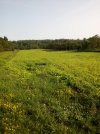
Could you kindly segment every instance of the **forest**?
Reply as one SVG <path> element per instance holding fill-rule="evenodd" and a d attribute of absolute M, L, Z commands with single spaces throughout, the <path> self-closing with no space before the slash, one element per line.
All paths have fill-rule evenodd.
<path fill-rule="evenodd" d="M 95 35 L 87 39 L 85 37 L 83 40 L 77 39 L 62 39 L 48 40 L 50 39 L 42 40 L 24 40 L 12 41 L 8 41 L 8 39 L 5 35 L 4 38 L 1 38 L 0 36 L 0 51 L 10 50 L 19 49 L 17 50 L 33 49 L 44 49 L 59 50 L 70 50 L 85 51 L 100 51 L 100 37 L 99 35 Z"/>

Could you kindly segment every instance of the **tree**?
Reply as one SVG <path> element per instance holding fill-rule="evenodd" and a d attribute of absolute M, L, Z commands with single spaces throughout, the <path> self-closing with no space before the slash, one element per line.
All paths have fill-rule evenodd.
<path fill-rule="evenodd" d="M 4 40 L 7 41 L 8 41 L 8 39 L 5 35 L 4 37 Z"/>

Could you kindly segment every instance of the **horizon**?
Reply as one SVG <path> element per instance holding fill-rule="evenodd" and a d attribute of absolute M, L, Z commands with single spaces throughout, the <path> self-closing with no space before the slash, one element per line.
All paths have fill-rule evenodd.
<path fill-rule="evenodd" d="M 9 38 L 6 36 L 0 36 L 2 38 L 7 37 L 8 40 L 11 41 L 22 41 L 27 40 L 25 41 L 32 40 L 39 40 L 37 41 L 42 40 L 81 40 L 90 38 L 96 36 L 96 35 L 100 37 L 100 35 L 98 34 L 96 34 L 92 36 L 85 38 L 87 37 L 79 38 L 59 38 L 51 39 L 53 38 L 49 39 L 51 38 L 38 39 L 30 39 L 26 38 L 28 39 L 23 39 L 13 40 L 9 40 Z"/>
<path fill-rule="evenodd" d="M 13 41 L 20 40 L 43 40 L 48 39 L 52 40 L 57 39 L 79 39 L 88 38 L 98 34 L 99 36 L 100 34 L 99 26 L 100 22 L 100 1 L 98 0 L 83 0 L 85 1 L 79 0 L 69 0 L 71 1 L 66 0 L 60 1 L 62 0 L 54 0 L 56 1 L 51 0 L 43 1 L 45 0 L 39 1 L 41 0 L 34 1 L 20 0 L 22 1 L 16 0 L 2 0 L 0 3 L 1 20 L 0 23 L 0 37 L 2 37 L 6 36 L 9 40 Z"/>
<path fill-rule="evenodd" d="M 71 40 L 79 40 L 77 39 L 81 40 L 90 38 L 97 35 L 98 36 L 100 37 L 100 35 L 98 34 L 93 35 L 88 37 L 78 38 L 56 38 L 52 39 L 54 38 L 49 38 L 37 39 L 33 38 L 29 39 L 28 38 L 24 39 L 13 40 L 9 40 L 9 39 L 5 34 L 4 36 L 0 36 L 2 38 L 7 37 L 8 40 L 11 41 L 17 41 L 30 40 L 68 40 L 66 39 Z"/>

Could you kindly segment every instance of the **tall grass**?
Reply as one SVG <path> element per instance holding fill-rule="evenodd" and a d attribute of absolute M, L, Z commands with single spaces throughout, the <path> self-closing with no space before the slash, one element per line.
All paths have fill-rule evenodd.
<path fill-rule="evenodd" d="M 100 133 L 99 126 L 100 128 L 100 114 L 99 116 L 100 108 L 100 60 L 99 62 L 100 57 L 100 53 L 88 52 L 76 52 L 56 51 L 34 50 L 22 50 L 18 52 L 6 52 L 0 53 L 0 133 L 3 134 L 55 134 L 82 134 L 89 133 L 87 134 L 96 133 Z"/>

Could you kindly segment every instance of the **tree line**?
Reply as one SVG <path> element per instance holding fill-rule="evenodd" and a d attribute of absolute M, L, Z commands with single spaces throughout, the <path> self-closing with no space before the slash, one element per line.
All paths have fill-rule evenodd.
<path fill-rule="evenodd" d="M 21 50 L 28 49 L 44 49 L 59 50 L 70 50 L 85 51 L 100 51 L 100 36 L 98 35 L 96 35 L 87 39 L 85 38 L 82 40 L 78 39 L 74 40 L 76 39 L 63 39 L 47 40 L 25 40 L 11 41 L 13 42 L 9 41 L 8 41 L 7 37 L 1 38 L 0 39 L 0 51 L 5 50 L 12 50 L 17 49 Z"/>
<path fill-rule="evenodd" d="M 8 41 L 8 39 L 5 35 L 4 38 L 0 37 L 0 52 L 3 51 L 7 51 L 14 50 L 14 44 L 10 41 Z"/>

